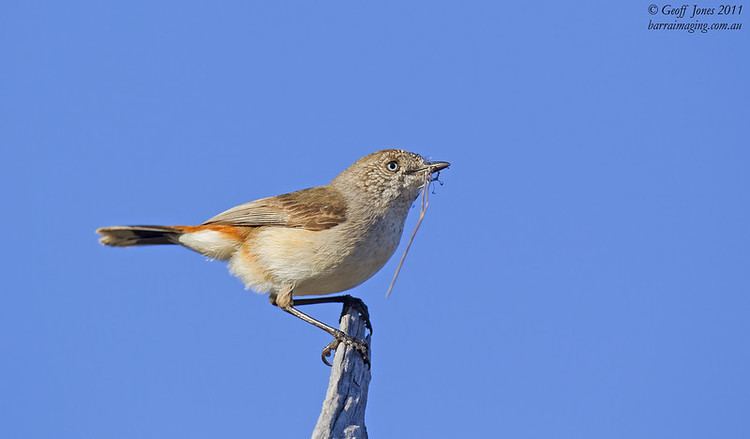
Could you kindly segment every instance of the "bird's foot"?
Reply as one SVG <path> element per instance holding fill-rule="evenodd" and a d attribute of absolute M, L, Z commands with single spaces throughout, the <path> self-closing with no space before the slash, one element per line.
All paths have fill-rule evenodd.
<path fill-rule="evenodd" d="M 372 336 L 373 330 L 372 325 L 370 319 L 369 311 L 367 305 L 359 298 L 349 295 L 344 296 L 342 311 L 340 315 L 339 322 L 340 322 L 344 315 L 347 314 L 349 308 L 356 310 L 360 315 L 364 322 L 366 327 Z"/>
<path fill-rule="evenodd" d="M 323 350 L 321 356 L 322 361 L 328 366 L 332 366 L 332 363 L 327 360 L 332 357 L 333 351 L 337 350 L 340 344 L 344 344 L 347 346 L 351 347 L 360 354 L 364 362 L 368 367 L 370 366 L 369 355 L 369 346 L 365 341 L 352 337 L 340 331 L 337 331 L 335 337 Z"/>

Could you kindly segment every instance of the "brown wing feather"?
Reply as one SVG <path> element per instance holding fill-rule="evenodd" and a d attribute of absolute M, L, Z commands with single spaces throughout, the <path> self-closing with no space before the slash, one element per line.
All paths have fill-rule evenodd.
<path fill-rule="evenodd" d="M 203 224 L 225 224 L 237 226 L 268 226 L 272 225 L 299 228 L 315 231 L 324 230 L 335 226 L 346 220 L 346 203 L 344 198 L 337 190 L 330 187 L 316 187 L 277 196 L 257 200 L 234 207 L 208 220 Z"/>

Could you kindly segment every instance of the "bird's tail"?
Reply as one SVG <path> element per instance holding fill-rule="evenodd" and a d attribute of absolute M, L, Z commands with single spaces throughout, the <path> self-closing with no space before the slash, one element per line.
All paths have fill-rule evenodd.
<path fill-rule="evenodd" d="M 177 226 L 160 226 L 144 225 L 142 226 L 116 226 L 99 228 L 95 231 L 101 235 L 99 241 L 104 245 L 120 247 L 148 245 L 180 244 L 179 238 L 183 233 L 183 227 Z"/>

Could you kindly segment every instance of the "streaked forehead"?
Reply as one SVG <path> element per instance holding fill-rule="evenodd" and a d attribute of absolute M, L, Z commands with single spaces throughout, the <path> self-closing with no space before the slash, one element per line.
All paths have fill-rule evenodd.
<path fill-rule="evenodd" d="M 386 157 L 389 158 L 404 158 L 410 160 L 419 161 L 423 161 L 423 157 L 421 155 L 411 152 L 399 149 L 388 149 L 374 152 L 365 158 L 378 159 Z"/>

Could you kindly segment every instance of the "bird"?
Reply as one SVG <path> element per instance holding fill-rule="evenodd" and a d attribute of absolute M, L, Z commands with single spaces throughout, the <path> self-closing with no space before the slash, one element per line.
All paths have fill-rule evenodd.
<path fill-rule="evenodd" d="M 368 347 L 364 341 L 352 337 L 298 310 L 297 306 L 324 303 L 343 303 L 359 310 L 372 332 L 367 308 L 361 300 L 350 295 L 304 298 L 299 296 L 324 296 L 349 290 L 369 279 L 384 266 L 398 247 L 410 208 L 419 195 L 450 163 L 442 161 L 430 161 L 418 154 L 400 149 L 385 149 L 362 157 L 335 177 L 330 183 L 293 192 L 259 199 L 238 205 L 216 215 L 198 225 L 142 225 L 102 227 L 97 229 L 101 244 L 114 247 L 161 245 L 179 245 L 215 260 L 227 261 L 230 272 L 241 280 L 247 289 L 270 295 L 270 303 L 331 335 L 334 340 L 324 348 L 321 358 L 328 365 L 327 359 L 341 342 L 355 348 L 369 364 Z"/>

